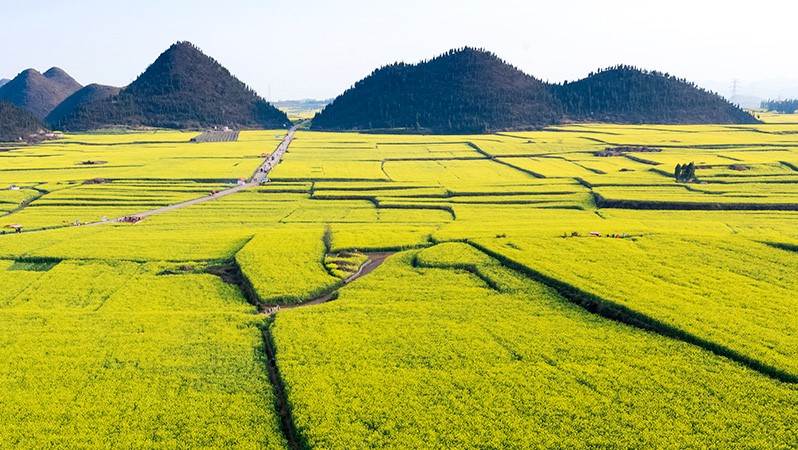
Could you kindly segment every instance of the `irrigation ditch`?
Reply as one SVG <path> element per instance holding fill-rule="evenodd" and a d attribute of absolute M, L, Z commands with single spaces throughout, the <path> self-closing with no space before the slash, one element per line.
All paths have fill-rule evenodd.
<path fill-rule="evenodd" d="M 272 332 L 275 316 L 280 310 L 312 306 L 324 303 L 336 299 L 339 289 L 364 276 L 369 274 L 383 263 L 390 256 L 397 251 L 384 251 L 363 253 L 369 258 L 352 275 L 327 289 L 321 294 L 315 293 L 305 301 L 287 304 L 276 304 L 272 301 L 267 302 L 260 297 L 234 257 L 203 269 L 203 272 L 220 277 L 224 282 L 236 286 L 248 302 L 258 308 L 261 313 L 267 316 L 261 330 L 264 346 L 268 376 L 275 396 L 275 410 L 279 418 L 281 430 L 291 450 L 299 450 L 309 448 L 308 444 L 298 431 L 292 413 L 292 408 L 286 392 L 286 387 L 277 362 L 277 350 Z"/>

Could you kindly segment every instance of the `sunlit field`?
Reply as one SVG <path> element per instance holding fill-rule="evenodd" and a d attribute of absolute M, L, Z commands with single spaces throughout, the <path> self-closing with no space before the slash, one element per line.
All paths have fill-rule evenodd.
<path fill-rule="evenodd" d="M 277 409 L 283 394 L 300 444 L 307 448 L 795 448 L 798 395 L 798 280 L 798 124 L 764 118 L 769 123 L 749 126 L 573 125 L 528 132 L 448 136 L 299 132 L 265 184 L 200 204 L 155 215 L 134 224 L 110 221 L 225 190 L 250 177 L 279 143 L 285 131 L 242 131 L 237 142 L 191 143 L 195 134 L 163 131 L 114 135 L 86 134 L 0 152 L 0 325 L 0 447 L 261 448 L 288 448 Z M 392 252 L 373 273 L 349 283 L 345 282 L 367 258 L 361 252 Z M 275 392 L 267 371 L 269 346 L 273 349 L 282 389 Z M 695 181 L 676 182 L 674 167 L 694 163 Z M 324 304 L 287 308 L 338 291 Z"/>

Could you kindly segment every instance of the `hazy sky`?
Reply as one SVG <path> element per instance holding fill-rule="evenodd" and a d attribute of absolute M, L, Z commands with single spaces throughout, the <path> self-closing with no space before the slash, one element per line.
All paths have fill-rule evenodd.
<path fill-rule="evenodd" d="M 98 83 L 125 86 L 173 42 L 188 39 L 228 68 L 232 73 L 270 99 L 321 98 L 334 97 L 377 67 L 399 60 L 415 62 L 464 45 L 484 47 L 528 73 L 545 80 L 556 81 L 579 79 L 594 69 L 622 63 L 668 72 L 695 81 L 727 96 L 732 80 L 737 79 L 741 93 L 772 90 L 758 95 L 798 96 L 798 33 L 795 28 L 795 3 L 791 1 L 618 0 L 596 1 L 435 0 L 355 1 L 155 0 L 115 1 L 73 0 L 0 0 L 0 78 L 11 78 L 29 66 L 43 71 L 54 65 L 63 68 L 83 84 Z"/>

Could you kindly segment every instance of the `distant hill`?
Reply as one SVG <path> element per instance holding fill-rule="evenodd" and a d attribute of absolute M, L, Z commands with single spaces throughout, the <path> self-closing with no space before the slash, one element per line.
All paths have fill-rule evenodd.
<path fill-rule="evenodd" d="M 30 112 L 4 100 L 0 100 L 0 142 L 4 142 L 17 141 L 21 138 L 26 141 L 29 135 L 46 129 L 44 124 Z"/>
<path fill-rule="evenodd" d="M 556 123 L 560 116 L 560 108 L 549 87 L 544 83 L 506 63 L 491 53 L 473 47 L 450 51 L 436 58 L 413 65 L 398 63 L 378 69 L 338 97 L 313 119 L 312 128 L 317 129 L 339 130 L 404 129 L 442 133 L 478 133 L 508 129 L 534 128 Z"/>
<path fill-rule="evenodd" d="M 790 114 L 795 113 L 798 109 L 798 99 L 794 99 L 776 100 L 769 99 L 761 102 L 761 108 L 764 108 L 769 111 L 773 111 L 786 114 Z"/>
<path fill-rule="evenodd" d="M 319 112 L 328 104 L 333 100 L 331 99 L 322 100 L 310 99 L 303 99 L 299 100 L 288 100 L 276 101 L 271 103 L 277 108 L 284 112 L 291 118 L 296 118 L 300 119 L 307 118 L 312 118 L 314 114 Z"/>
<path fill-rule="evenodd" d="M 36 117 L 43 119 L 59 104 L 70 95 L 79 90 L 82 86 L 61 69 L 54 67 L 42 74 L 33 69 L 28 69 L 22 72 L 12 80 L 0 87 L 0 98 L 32 112 Z"/>
<path fill-rule="evenodd" d="M 11 81 L 11 80 L 6 78 L 2 78 L 1 80 L 0 78 L 0 87 L 1 87 Z"/>
<path fill-rule="evenodd" d="M 121 88 L 97 84 L 90 84 L 77 91 L 68 97 L 49 113 L 45 120 L 46 123 L 55 125 L 60 123 L 68 115 L 74 112 L 84 105 L 93 102 L 110 99 L 121 91 Z"/>
<path fill-rule="evenodd" d="M 186 129 L 225 126 L 236 128 L 274 128 L 283 127 L 290 123 L 286 115 L 272 106 L 213 59 L 207 56 L 191 43 L 180 42 L 173 45 L 158 57 L 135 81 L 111 98 L 87 103 L 54 124 L 61 129 L 71 131 L 89 130 L 113 125 L 130 126 L 147 126 Z"/>
<path fill-rule="evenodd" d="M 701 89 L 694 84 L 663 73 L 645 71 L 629 66 L 618 66 L 594 73 L 579 81 L 552 86 L 563 106 L 566 120 L 583 122 L 587 121 L 638 124 L 646 123 L 667 124 L 735 124 L 758 123 L 757 119 L 717 94 Z"/>

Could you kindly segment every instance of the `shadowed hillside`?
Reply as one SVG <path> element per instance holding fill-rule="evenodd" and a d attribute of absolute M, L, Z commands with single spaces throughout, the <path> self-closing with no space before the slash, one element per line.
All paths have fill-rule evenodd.
<path fill-rule="evenodd" d="M 33 113 L 36 117 L 43 119 L 61 102 L 82 87 L 63 70 L 54 67 L 42 74 L 33 69 L 28 69 L 22 72 L 12 80 L 0 87 L 0 98 L 10 102 Z"/>
<path fill-rule="evenodd" d="M 276 128 L 285 126 L 290 123 L 285 114 L 272 106 L 213 59 L 207 56 L 191 43 L 180 42 L 173 45 L 158 57 L 152 65 L 132 83 L 114 96 L 83 105 L 57 123 L 58 127 L 70 131 L 80 131 L 115 125 L 164 127 L 169 128 L 204 128 L 216 126 L 228 126 L 236 128 Z"/>
<path fill-rule="evenodd" d="M 694 84 L 663 73 L 645 71 L 629 66 L 619 66 L 597 72 L 579 81 L 554 86 L 554 90 L 564 107 L 566 119 L 570 121 L 623 123 L 636 124 L 648 123 L 665 124 L 734 124 L 759 123 L 754 117 L 718 95 L 699 88 Z"/>
<path fill-rule="evenodd" d="M 45 129 L 45 127 L 40 120 L 36 118 L 33 114 L 6 101 L 0 99 L 0 142 L 19 141 L 21 137 L 25 141 L 29 135 Z"/>
<path fill-rule="evenodd" d="M 704 90 L 689 82 L 661 73 L 644 71 L 627 66 L 621 66 L 599 72 L 579 81 L 557 85 L 544 83 L 507 64 L 492 54 L 481 50 L 463 48 L 415 65 L 399 63 L 378 69 L 338 97 L 313 119 L 312 128 L 326 130 L 372 130 L 386 129 L 442 133 L 478 133 L 501 130 L 538 128 L 547 125 L 570 122 L 707 124 L 735 124 L 758 123 L 755 118 L 716 94 Z"/>
<path fill-rule="evenodd" d="M 90 84 L 77 91 L 58 105 L 45 119 L 48 124 L 53 124 L 55 128 L 68 115 L 74 112 L 84 105 L 93 102 L 109 99 L 120 92 L 122 88 L 97 84 Z"/>
<path fill-rule="evenodd" d="M 398 63 L 378 69 L 337 98 L 313 119 L 313 127 L 317 129 L 343 130 L 348 129 L 407 129 L 445 133 L 478 133 L 497 130 L 539 127 L 555 123 L 561 114 L 555 98 L 545 84 L 509 65 L 491 53 L 473 48 L 465 48 L 452 51 L 428 61 L 413 65 Z"/>

